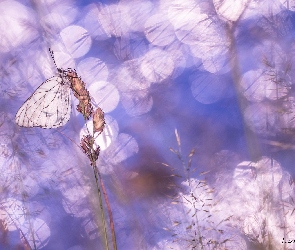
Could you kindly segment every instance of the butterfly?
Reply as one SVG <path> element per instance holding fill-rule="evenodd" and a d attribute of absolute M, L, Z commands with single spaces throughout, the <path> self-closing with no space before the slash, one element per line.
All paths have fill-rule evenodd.
<path fill-rule="evenodd" d="M 57 128 L 66 124 L 70 118 L 71 110 L 71 93 L 70 95 L 71 83 L 69 73 L 73 71 L 71 69 L 65 70 L 57 68 L 58 74 L 48 79 L 40 85 L 30 97 L 25 101 L 16 114 L 15 119 L 16 122 L 19 126 L 26 127 Z M 54 61 L 53 52 L 49 49 L 50 53 Z"/>

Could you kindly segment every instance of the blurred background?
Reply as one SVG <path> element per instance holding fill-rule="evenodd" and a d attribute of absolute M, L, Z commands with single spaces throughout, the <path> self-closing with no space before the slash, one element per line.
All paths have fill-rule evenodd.
<path fill-rule="evenodd" d="M 0 92 L 0 249 L 89 250 L 104 249 L 102 225 L 96 186 L 93 170 L 79 146 L 85 127 L 83 117 L 76 110 L 77 100 L 72 97 L 72 111 L 70 121 L 64 126 L 56 129 L 24 128 L 15 124 L 15 113 L 37 87 L 50 77 L 58 74 L 48 49 L 52 48 L 58 69 L 74 68 L 84 81 L 96 107 L 101 107 L 105 113 L 106 127 L 96 142 L 102 148 L 97 165 L 105 185 L 113 214 L 118 250 L 155 249 L 294 249 L 295 235 L 294 199 L 295 125 L 294 65 L 295 45 L 295 2 L 284 0 L 156 0 L 87 1 L 25 0 L 0 0 L 0 51 L 1 75 Z"/>

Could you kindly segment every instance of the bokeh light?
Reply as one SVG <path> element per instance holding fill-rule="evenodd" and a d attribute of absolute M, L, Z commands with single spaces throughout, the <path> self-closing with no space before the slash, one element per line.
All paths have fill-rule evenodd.
<path fill-rule="evenodd" d="M 294 197 L 295 103 L 294 98 L 295 32 L 295 1 L 273 0 L 250 1 L 242 0 L 175 0 L 61 1 L 51 0 L 29 1 L 5 0 L 0 2 L 0 78 L 0 249 L 84 250 L 105 249 L 105 233 L 107 234 L 109 249 L 113 249 L 112 225 L 116 233 L 117 249 L 207 249 L 288 249 L 288 240 L 294 240 Z M 87 90 L 78 96 L 85 102 L 91 101 L 94 110 L 103 109 L 106 124 L 103 131 L 94 132 L 94 149 L 99 155 L 95 165 L 88 160 L 96 155 L 85 155 L 80 142 L 93 132 L 93 117 L 83 117 L 78 109 L 77 91 L 71 94 L 71 118 L 65 126 L 48 129 L 19 127 L 15 121 L 15 114 L 22 105 L 44 81 L 58 75 L 57 68 L 65 70 L 74 69 Z M 49 89 L 45 93 L 56 98 L 61 97 Z M 110 211 L 112 211 L 114 225 L 110 224 Z M 104 231 L 104 216 L 107 226 Z M 104 209 L 102 214 L 100 198 Z"/>

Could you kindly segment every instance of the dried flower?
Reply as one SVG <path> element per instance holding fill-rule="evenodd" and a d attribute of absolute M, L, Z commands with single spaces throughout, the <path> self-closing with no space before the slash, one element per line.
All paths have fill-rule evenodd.
<path fill-rule="evenodd" d="M 93 133 L 97 132 L 101 133 L 103 130 L 105 126 L 104 112 L 103 112 L 101 108 L 97 108 L 95 112 L 93 114 Z"/>
<path fill-rule="evenodd" d="M 84 118 L 88 121 L 90 117 L 93 112 L 93 109 L 89 93 L 85 87 L 85 84 L 77 74 L 75 70 L 70 70 L 69 68 L 68 72 L 68 76 L 71 83 L 71 88 L 73 91 L 75 97 L 79 100 L 79 104 L 77 106 L 77 111 L 83 114 Z"/>
<path fill-rule="evenodd" d="M 92 164 L 93 166 L 98 158 L 100 152 L 100 148 L 98 145 L 97 148 L 94 148 L 94 138 L 90 135 L 86 135 L 85 137 L 84 135 L 81 141 L 80 145 L 83 151 L 87 156 L 91 162 L 91 166 Z"/>

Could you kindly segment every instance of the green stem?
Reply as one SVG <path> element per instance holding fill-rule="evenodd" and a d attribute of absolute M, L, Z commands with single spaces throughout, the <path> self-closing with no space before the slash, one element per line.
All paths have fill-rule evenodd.
<path fill-rule="evenodd" d="M 110 205 L 106 191 L 103 181 L 100 174 L 97 170 L 100 181 L 101 186 L 103 194 L 104 194 L 104 196 L 107 207 L 110 220 L 110 225 L 112 233 L 112 238 L 114 250 L 117 250 L 116 238 L 114 224 L 112 213 Z"/>
<path fill-rule="evenodd" d="M 92 164 L 91 164 L 93 168 L 97 187 L 99 200 L 99 204 L 101 212 L 102 220 L 103 222 L 104 234 L 106 249 L 109 250 L 108 239 L 107 234 L 106 223 L 104 211 L 103 206 L 101 192 L 99 182 L 98 176 L 98 172 L 96 166 L 96 162 L 92 162 Z"/>

